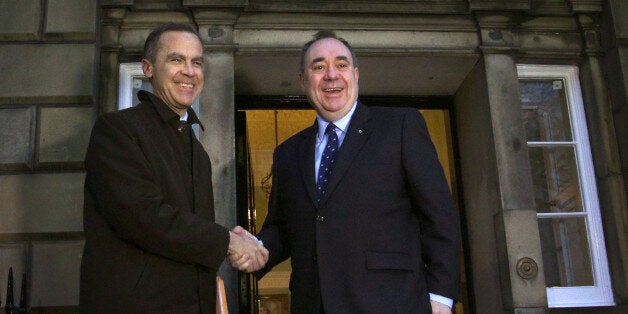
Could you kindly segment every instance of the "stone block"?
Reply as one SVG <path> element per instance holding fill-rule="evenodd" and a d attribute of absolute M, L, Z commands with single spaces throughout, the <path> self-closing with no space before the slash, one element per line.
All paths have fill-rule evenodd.
<path fill-rule="evenodd" d="M 95 115 L 95 110 L 91 107 L 65 107 L 61 108 L 42 108 L 40 122 L 39 151 L 38 158 L 40 163 L 57 162 L 80 162 L 84 160 L 85 153 L 93 124 Z"/>
<path fill-rule="evenodd" d="M 49 232 L 79 232 L 83 231 L 82 222 L 83 192 L 84 173 L 38 173 L 36 174 L 24 174 L 0 175 L 0 226 L 0 234 L 36 233 Z"/>
<path fill-rule="evenodd" d="M 609 3 L 609 7 L 612 12 L 615 31 L 617 38 L 628 38 L 628 2 L 621 0 L 610 0 Z"/>
<path fill-rule="evenodd" d="M 40 26 L 40 19 L 42 15 L 41 8 L 41 0 L 4 0 L 0 2 L 0 41 L 5 40 L 13 40 L 22 41 L 38 39 L 38 35 Z"/>
<path fill-rule="evenodd" d="M 27 272 L 28 266 L 27 262 L 28 250 L 28 243 L 24 242 L 19 243 L 4 243 L 0 244 L 0 298 L 3 307 L 6 303 L 6 297 L 8 281 L 9 268 L 12 267 L 13 279 L 13 287 L 14 305 L 19 305 L 21 293 L 22 279 L 23 274 Z"/>
<path fill-rule="evenodd" d="M 34 140 L 35 118 L 35 111 L 34 107 L 15 108 L 0 108 L 0 134 L 3 134 L 0 138 L 0 169 L 9 169 L 17 167 L 23 167 L 32 163 Z"/>
<path fill-rule="evenodd" d="M 213 6 L 222 7 L 227 7 L 246 6 L 249 2 L 245 0 L 216 0 L 212 1 L 200 0 L 183 0 L 183 6 L 195 6 L 209 7 Z"/>
<path fill-rule="evenodd" d="M 134 1 L 132 0 L 101 0 L 100 2 L 101 6 L 105 7 L 108 6 L 132 6 Z"/>
<path fill-rule="evenodd" d="M 573 32 L 569 33 L 553 33 L 547 32 L 543 33 L 537 32 L 530 32 L 520 36 L 518 38 L 521 49 L 526 50 L 549 50 L 557 52 L 560 51 L 572 52 L 573 53 L 581 51 L 582 47 L 582 39 L 581 34 Z"/>
<path fill-rule="evenodd" d="M 133 29 L 125 30 L 121 33 L 119 38 L 120 42 L 125 48 L 127 50 L 138 53 L 141 55 L 144 43 L 147 37 L 151 30 L 152 29 Z"/>
<path fill-rule="evenodd" d="M 31 307 L 74 306 L 79 305 L 80 269 L 84 241 L 59 241 L 57 242 L 33 242 L 31 255 L 32 266 L 30 303 Z"/>
<path fill-rule="evenodd" d="M 620 65 L 621 63 L 621 72 L 624 78 L 628 78 L 628 47 L 620 48 L 622 47 L 618 48 L 619 60 Z M 628 92 L 628 79 L 624 79 L 623 82 L 623 86 Z"/>
<path fill-rule="evenodd" d="M 0 98 L 31 97 L 35 98 L 39 97 L 44 101 L 50 97 L 61 96 L 91 96 L 93 92 L 95 46 L 91 44 L 26 44 L 24 45 L 0 45 L 0 55 L 11 57 L 0 58 L 0 67 L 2 75 L 0 75 Z"/>
<path fill-rule="evenodd" d="M 44 36 L 47 38 L 55 38 L 59 37 L 65 39 L 94 40 L 95 35 L 97 4 L 97 0 L 67 0 L 63 1 L 47 1 L 47 15 L 45 27 L 45 32 Z"/>

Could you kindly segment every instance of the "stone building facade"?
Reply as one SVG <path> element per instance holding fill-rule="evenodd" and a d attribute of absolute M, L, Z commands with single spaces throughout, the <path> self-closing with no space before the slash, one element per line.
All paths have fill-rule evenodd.
<path fill-rule="evenodd" d="M 361 62 L 360 95 L 384 97 L 444 97 L 450 100 L 457 176 L 455 186 L 463 224 L 465 269 L 463 311 L 470 313 L 624 313 L 628 311 L 628 107 L 628 2 L 621 0 L 460 0 L 336 1 L 316 0 L 0 0 L 0 211 L 0 300 L 5 304 L 7 270 L 12 267 L 15 279 L 15 300 L 19 300 L 22 273 L 27 275 L 29 309 L 76 312 L 78 301 L 78 283 L 82 246 L 83 157 L 96 115 L 118 109 L 123 65 L 139 62 L 145 37 L 156 24 L 173 21 L 197 26 L 203 40 L 206 67 L 205 88 L 199 99 L 199 115 L 206 129 L 198 136 L 212 158 L 218 222 L 230 227 L 238 223 L 236 179 L 236 99 L 301 96 L 296 77 L 301 46 L 319 29 L 333 29 L 352 44 Z M 568 213 L 567 217 L 586 217 L 585 237 L 591 247 L 590 268 L 595 269 L 589 284 L 568 283 L 576 295 L 554 286 L 544 252 L 543 219 L 564 219 L 539 210 L 532 151 L 547 144 L 530 140 L 522 107 L 526 78 L 561 81 L 577 93 L 570 103 L 581 103 L 582 117 L 571 116 L 571 130 L 585 130 L 589 139 L 557 144 L 589 146 L 590 167 L 576 154 L 579 179 L 591 172 L 593 183 L 582 182 L 584 204 L 593 192 L 595 213 Z M 226 279 L 232 313 L 239 309 L 237 274 L 225 266 L 220 274 Z M 597 292 L 588 294 L 585 286 L 595 286 Z M 594 230 L 590 222 L 599 222 L 599 230 Z"/>

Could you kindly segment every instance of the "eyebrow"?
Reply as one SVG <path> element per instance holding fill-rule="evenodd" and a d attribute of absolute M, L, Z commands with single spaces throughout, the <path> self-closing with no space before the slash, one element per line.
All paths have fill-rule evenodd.
<path fill-rule="evenodd" d="M 176 57 L 179 58 L 183 58 L 185 57 L 181 54 L 177 52 L 170 52 L 172 53 L 168 53 L 166 57 L 168 58 L 166 59 L 171 59 Z"/>
<path fill-rule="evenodd" d="M 172 52 L 168 54 L 167 55 L 167 59 L 177 58 L 186 59 L 184 55 L 180 53 L 176 52 Z M 203 57 L 201 56 L 197 56 L 192 58 L 192 61 L 203 61 Z"/>
<path fill-rule="evenodd" d="M 317 57 L 319 58 L 314 58 L 311 63 L 312 64 L 323 61 L 326 59 L 322 57 Z M 349 58 L 346 56 L 338 56 L 337 55 L 336 60 L 340 60 L 349 62 Z"/>

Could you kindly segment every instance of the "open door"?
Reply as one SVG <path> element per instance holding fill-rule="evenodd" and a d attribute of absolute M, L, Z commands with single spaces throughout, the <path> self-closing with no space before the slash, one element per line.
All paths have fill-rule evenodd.
<path fill-rule="evenodd" d="M 244 227 L 252 233 L 255 234 L 257 230 L 255 223 L 255 199 L 251 194 L 254 189 L 252 184 L 253 176 L 251 170 L 250 153 L 247 132 L 246 116 L 244 111 L 238 111 L 235 118 L 236 138 L 236 187 L 237 225 Z M 257 301 L 257 281 L 253 275 L 242 272 L 238 272 L 238 279 L 239 313 L 259 313 Z"/>

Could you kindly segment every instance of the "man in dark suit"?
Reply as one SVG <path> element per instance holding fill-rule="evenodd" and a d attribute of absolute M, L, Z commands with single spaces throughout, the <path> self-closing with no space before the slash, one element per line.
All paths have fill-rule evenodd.
<path fill-rule="evenodd" d="M 201 124 L 191 106 L 203 88 L 203 47 L 196 30 L 184 24 L 164 24 L 154 30 L 146 40 L 142 65 L 144 73 L 151 81 L 154 94 L 141 90 L 138 94 L 141 103 L 135 107 L 101 116 L 94 126 L 85 162 L 86 173 L 85 188 L 84 227 L 86 239 L 81 270 L 80 311 L 86 313 L 213 313 L 216 309 L 216 272 L 228 253 L 240 253 L 246 266 L 259 267 L 266 261 L 268 252 L 240 227 L 236 227 L 237 234 L 215 223 L 210 159 L 191 129 L 192 124 Z"/>
<path fill-rule="evenodd" d="M 292 270 L 290 282 L 292 313 L 451 313 L 452 302 L 459 298 L 460 239 L 459 220 L 443 171 L 421 115 L 417 109 L 366 107 L 357 100 L 359 71 L 356 58 L 349 44 L 331 32 L 320 32 L 303 49 L 300 77 L 302 87 L 318 115 L 315 123 L 278 146 L 274 154 L 273 179 L 268 215 L 258 236 L 270 252 L 268 264 L 256 274 L 261 277 L 274 266 L 291 256 Z M 231 263 L 238 266 L 238 256 L 232 256 Z M 326 129 L 333 123 L 334 127 L 330 133 Z"/>

